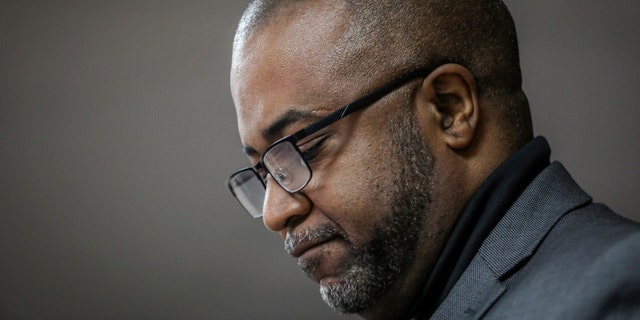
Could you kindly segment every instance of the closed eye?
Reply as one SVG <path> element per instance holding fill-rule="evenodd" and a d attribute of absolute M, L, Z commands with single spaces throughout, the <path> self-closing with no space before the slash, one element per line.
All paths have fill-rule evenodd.
<path fill-rule="evenodd" d="M 325 136 L 320 137 L 317 142 L 307 149 L 305 149 L 302 153 L 303 158 L 307 161 L 311 161 L 318 155 L 325 145 L 325 141 L 327 140 L 328 136 L 329 135 L 325 135 Z"/>

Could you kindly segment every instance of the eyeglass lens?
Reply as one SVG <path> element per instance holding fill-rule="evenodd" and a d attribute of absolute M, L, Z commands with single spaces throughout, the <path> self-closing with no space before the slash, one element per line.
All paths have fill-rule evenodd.
<path fill-rule="evenodd" d="M 229 181 L 229 188 L 236 198 L 249 214 L 255 218 L 258 218 L 262 216 L 263 206 L 265 194 L 265 187 L 261 177 L 259 175 L 253 168 L 248 168 L 235 174 Z"/>
<path fill-rule="evenodd" d="M 263 164 L 268 170 L 279 185 L 289 192 L 296 192 L 305 187 L 310 178 L 311 172 L 296 146 L 289 141 L 282 141 L 271 148 L 266 152 L 263 158 Z"/>
<path fill-rule="evenodd" d="M 311 178 L 311 171 L 296 145 L 289 141 L 283 141 L 274 145 L 266 151 L 263 157 L 263 164 L 277 183 L 284 189 L 289 192 L 296 192 L 304 188 Z M 229 188 L 244 208 L 248 211 L 251 216 L 257 218 L 262 216 L 263 206 L 265 195 L 265 185 L 260 176 L 253 168 L 248 168 L 235 174 L 229 181 Z"/>

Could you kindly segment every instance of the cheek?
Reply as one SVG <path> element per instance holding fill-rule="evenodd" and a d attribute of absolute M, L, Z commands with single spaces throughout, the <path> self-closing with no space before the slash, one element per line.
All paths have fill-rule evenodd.
<path fill-rule="evenodd" d="M 358 143 L 353 142 L 346 146 L 334 161 L 318 175 L 318 181 L 314 192 L 317 197 L 314 201 L 318 209 L 347 233 L 352 243 L 357 246 L 365 242 L 374 228 L 390 210 L 391 197 L 395 188 L 393 183 L 390 157 L 383 147 L 386 142 L 354 139 L 350 141 L 362 141 Z"/>

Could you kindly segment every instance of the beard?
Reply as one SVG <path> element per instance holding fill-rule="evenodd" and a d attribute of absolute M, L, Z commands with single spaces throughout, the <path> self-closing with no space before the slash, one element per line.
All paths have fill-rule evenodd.
<path fill-rule="evenodd" d="M 398 280 L 406 272 L 407 268 L 416 258 L 417 247 L 424 225 L 431 200 L 431 183 L 434 164 L 432 153 L 426 145 L 417 124 L 410 113 L 404 113 L 399 117 L 393 120 L 388 130 L 392 141 L 389 149 L 390 163 L 398 165 L 391 166 L 391 180 L 386 184 L 373 184 L 380 186 L 372 191 L 379 198 L 390 199 L 388 209 L 379 215 L 383 217 L 374 228 L 368 241 L 357 247 L 350 244 L 350 249 L 342 262 L 348 270 L 335 282 L 320 286 L 320 292 L 323 299 L 331 308 L 342 313 L 357 313 L 372 307 Z M 312 237 L 321 237 L 331 234 L 337 234 L 349 243 L 349 238 L 331 225 L 317 230 L 317 234 L 307 236 Z M 320 261 L 312 261 L 299 262 L 299 267 L 310 276 Z"/>

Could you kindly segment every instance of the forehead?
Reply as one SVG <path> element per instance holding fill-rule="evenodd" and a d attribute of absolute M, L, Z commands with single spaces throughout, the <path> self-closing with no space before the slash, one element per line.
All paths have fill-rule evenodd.
<path fill-rule="evenodd" d="M 332 80 L 327 70 L 329 64 L 334 63 L 331 58 L 343 31 L 344 11 L 335 4 L 330 5 L 313 5 L 290 9 L 271 19 L 268 24 L 236 42 L 234 48 L 231 75 L 231 89 L 236 109 L 241 140 L 245 146 L 259 150 L 264 148 L 273 141 L 264 135 L 265 130 L 288 113 L 299 111 L 310 116 L 320 116 L 337 107 L 332 102 L 338 100 L 335 94 L 339 85 Z M 291 130 L 301 128 L 296 122 L 305 122 L 306 117 L 298 117 L 283 134 L 289 134 Z"/>

